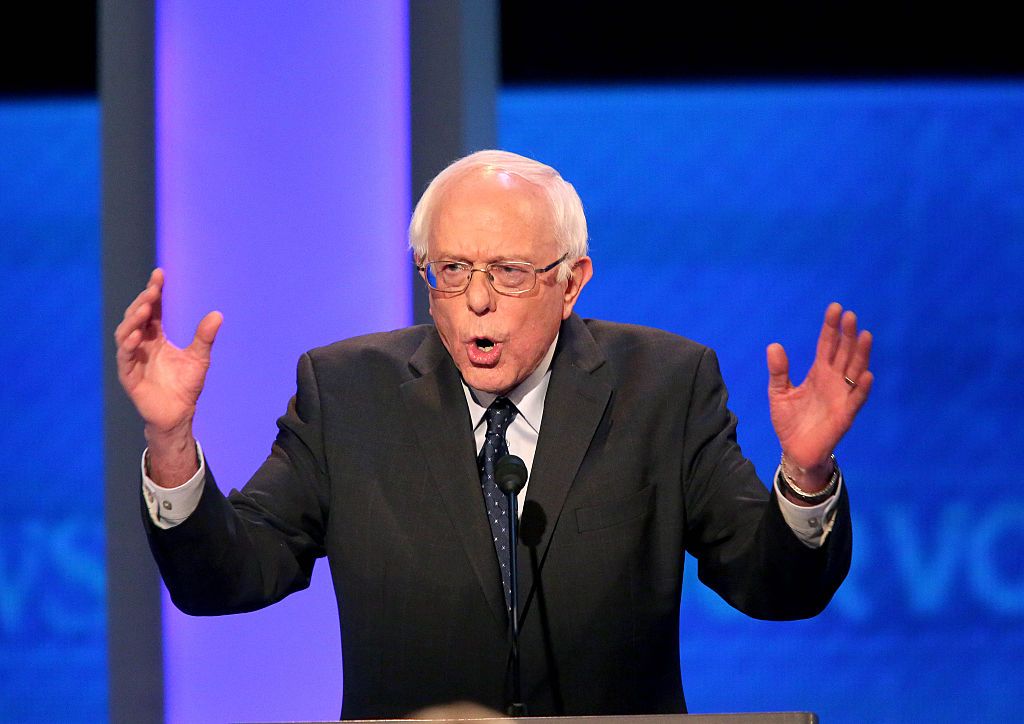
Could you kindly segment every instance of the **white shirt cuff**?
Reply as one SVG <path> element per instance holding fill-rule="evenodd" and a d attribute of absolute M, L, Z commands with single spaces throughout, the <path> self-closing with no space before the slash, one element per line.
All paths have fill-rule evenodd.
<path fill-rule="evenodd" d="M 197 471 L 187 482 L 172 488 L 165 488 L 158 485 L 147 475 L 146 464 L 147 449 L 143 452 L 141 465 L 143 492 L 150 518 L 155 526 L 162 529 L 169 529 L 183 522 L 197 508 L 202 495 L 205 479 L 205 462 L 201 447 L 197 440 L 196 449 L 199 466 Z"/>
<path fill-rule="evenodd" d="M 822 546 L 833 527 L 835 519 L 835 513 L 843 483 L 841 472 L 835 493 L 825 501 L 817 505 L 809 507 L 800 506 L 790 501 L 780 493 L 776 495 L 782 515 L 786 522 L 800 541 L 810 548 L 818 548 Z M 781 466 L 776 470 L 772 485 L 776 485 L 781 471 Z"/>

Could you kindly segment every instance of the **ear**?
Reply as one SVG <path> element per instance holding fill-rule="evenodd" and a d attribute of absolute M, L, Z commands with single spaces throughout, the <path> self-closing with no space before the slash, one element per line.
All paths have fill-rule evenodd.
<path fill-rule="evenodd" d="M 563 295 L 563 306 L 562 319 L 567 319 L 571 314 L 582 289 L 590 280 L 593 274 L 593 266 L 590 257 L 585 256 L 578 259 L 574 264 L 572 270 L 572 275 L 569 279 Z"/>
<path fill-rule="evenodd" d="M 414 264 L 417 268 L 417 273 L 424 282 L 422 289 L 427 294 L 428 300 L 428 312 L 432 318 L 433 316 L 433 304 L 434 296 L 430 291 L 429 287 L 426 283 L 426 272 L 418 267 L 423 263 L 426 256 L 418 257 L 413 253 L 413 260 Z"/>

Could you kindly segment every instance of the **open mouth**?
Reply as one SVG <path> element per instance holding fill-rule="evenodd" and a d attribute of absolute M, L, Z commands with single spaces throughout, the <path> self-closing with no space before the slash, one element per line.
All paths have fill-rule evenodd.
<path fill-rule="evenodd" d="M 484 337 L 481 337 L 472 339 L 467 346 L 467 354 L 472 364 L 479 366 L 492 367 L 496 365 L 500 358 L 502 350 L 502 344 L 490 338 Z"/>

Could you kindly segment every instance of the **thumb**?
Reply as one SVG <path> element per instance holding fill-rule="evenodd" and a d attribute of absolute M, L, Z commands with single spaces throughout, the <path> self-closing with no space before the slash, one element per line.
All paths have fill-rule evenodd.
<path fill-rule="evenodd" d="M 789 361 L 785 351 L 780 343 L 772 343 L 767 347 L 766 354 L 769 377 L 769 392 L 782 392 L 789 389 L 792 385 L 789 376 Z"/>
<path fill-rule="evenodd" d="M 191 350 L 202 357 L 209 358 L 211 349 L 219 329 L 223 321 L 223 315 L 218 311 L 212 311 L 203 318 L 198 325 L 193 339 L 190 345 Z"/>

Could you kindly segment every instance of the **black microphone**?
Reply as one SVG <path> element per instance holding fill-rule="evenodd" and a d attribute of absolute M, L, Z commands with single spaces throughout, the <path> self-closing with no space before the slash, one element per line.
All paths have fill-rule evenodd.
<path fill-rule="evenodd" d="M 494 472 L 497 486 L 506 496 L 508 500 L 507 506 L 510 554 L 510 585 L 511 589 L 510 614 L 512 637 L 513 699 L 507 710 L 508 716 L 521 717 L 528 715 L 522 695 L 519 643 L 517 551 L 518 504 L 517 497 L 527 482 L 528 473 L 525 463 L 518 456 L 506 454 L 495 463 Z"/>
<path fill-rule="evenodd" d="M 499 489 L 507 495 L 511 494 L 516 495 L 522 490 L 526 483 L 528 475 L 526 466 L 522 459 L 515 455 L 505 454 L 495 464 L 494 471 L 496 483 Z"/>

